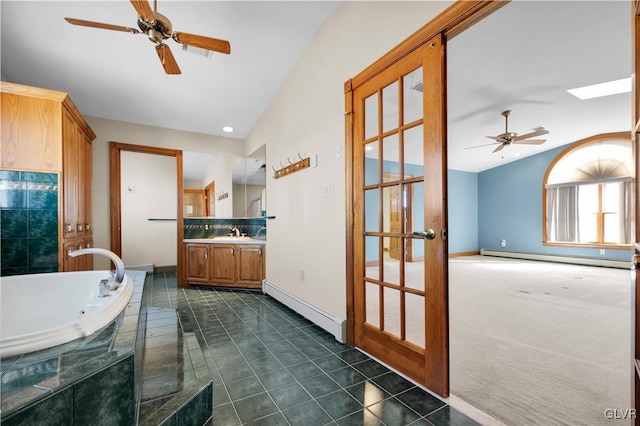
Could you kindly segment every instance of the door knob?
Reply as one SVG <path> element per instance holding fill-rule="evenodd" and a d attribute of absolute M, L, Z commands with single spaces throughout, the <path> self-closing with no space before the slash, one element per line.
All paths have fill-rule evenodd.
<path fill-rule="evenodd" d="M 419 231 L 413 232 L 413 234 L 427 239 L 429 240 L 433 240 L 435 238 L 436 234 L 434 230 L 430 228 L 424 231 Z"/>

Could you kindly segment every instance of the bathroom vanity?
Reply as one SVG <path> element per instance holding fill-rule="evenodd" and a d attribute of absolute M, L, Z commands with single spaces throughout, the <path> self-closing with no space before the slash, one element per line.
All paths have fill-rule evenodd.
<path fill-rule="evenodd" d="M 265 273 L 265 257 L 266 241 L 247 237 L 216 237 L 204 239 L 184 239 L 186 283 L 190 285 L 206 285 L 226 287 L 253 288 L 261 288 Z"/>

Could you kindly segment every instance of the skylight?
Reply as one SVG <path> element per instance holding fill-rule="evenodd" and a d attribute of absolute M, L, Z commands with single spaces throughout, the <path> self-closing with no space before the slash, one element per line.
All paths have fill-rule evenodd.
<path fill-rule="evenodd" d="M 567 90 L 571 94 L 583 100 L 607 96 L 616 94 L 627 93 L 631 91 L 631 77 L 623 79 L 617 80 Z"/>

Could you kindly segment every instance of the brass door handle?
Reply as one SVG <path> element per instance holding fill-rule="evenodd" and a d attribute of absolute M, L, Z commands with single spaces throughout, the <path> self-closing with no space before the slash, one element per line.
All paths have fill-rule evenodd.
<path fill-rule="evenodd" d="M 419 236 L 423 238 L 425 238 L 429 240 L 433 240 L 435 238 L 436 234 L 435 230 L 434 230 L 430 228 L 424 231 L 419 231 L 413 232 L 413 235 Z"/>

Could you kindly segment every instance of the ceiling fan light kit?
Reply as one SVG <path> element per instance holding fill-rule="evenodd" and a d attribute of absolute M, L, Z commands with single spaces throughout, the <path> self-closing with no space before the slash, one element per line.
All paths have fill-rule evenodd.
<path fill-rule="evenodd" d="M 536 127 L 534 131 L 520 136 L 517 133 L 508 131 L 508 118 L 512 111 L 510 110 L 504 110 L 501 114 L 505 119 L 505 129 L 504 133 L 494 136 L 486 136 L 486 137 L 495 141 L 492 143 L 464 148 L 469 149 L 492 145 L 499 144 L 491 153 L 501 152 L 507 145 L 518 144 L 539 145 L 544 143 L 547 139 L 531 139 L 531 138 L 549 133 L 550 132 L 541 126 Z"/>
<path fill-rule="evenodd" d="M 230 54 L 231 50 L 229 41 L 194 34 L 174 32 L 171 21 L 165 16 L 157 12 L 157 1 L 154 0 L 154 9 L 152 10 L 148 0 L 130 0 L 138 15 L 137 23 L 140 30 L 134 28 L 96 22 L 72 18 L 64 18 L 68 23 L 75 25 L 117 31 L 128 32 L 132 34 L 145 34 L 154 45 L 161 63 L 166 73 L 173 75 L 182 73 L 170 49 L 165 40 L 171 39 L 177 43 L 187 46 L 203 49 L 210 52 L 214 51 L 225 54 Z"/>

